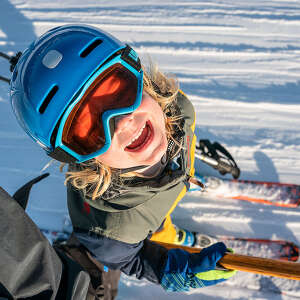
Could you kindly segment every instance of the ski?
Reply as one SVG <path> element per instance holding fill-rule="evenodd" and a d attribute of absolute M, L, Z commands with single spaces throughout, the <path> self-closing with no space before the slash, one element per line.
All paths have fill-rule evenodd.
<path fill-rule="evenodd" d="M 190 179 L 192 186 L 191 191 L 200 190 L 211 196 L 217 197 L 234 199 L 255 202 L 284 207 L 290 207 L 294 208 L 300 206 L 300 185 L 276 182 L 257 181 L 247 180 L 238 180 L 240 174 L 240 170 L 232 156 L 222 145 L 217 142 L 212 143 L 208 140 L 200 140 L 196 150 L 195 156 L 218 171 L 221 175 L 230 174 L 232 175 L 234 179 L 222 179 L 212 176 L 202 176 L 196 173 L 195 177 Z"/>
<path fill-rule="evenodd" d="M 210 236 L 198 233 L 194 233 L 195 239 L 195 243 L 194 247 L 201 248 L 207 247 L 212 244 L 218 242 L 224 242 L 227 247 L 233 249 L 235 253 L 246 255 L 263 257 L 272 259 L 276 259 L 295 262 L 299 260 L 299 252 L 300 250 L 298 246 L 292 242 L 284 240 L 257 239 L 253 238 L 242 238 L 227 236 Z"/>
<path fill-rule="evenodd" d="M 194 178 L 191 181 L 192 185 L 190 191 L 202 191 L 207 195 L 217 197 L 248 201 L 283 207 L 290 207 L 294 208 L 300 206 L 300 185 L 275 182 L 270 182 L 246 180 L 242 180 L 232 179 L 234 180 L 222 179 L 211 176 L 203 176 L 196 174 Z M 204 192 L 202 185 L 205 186 Z"/>

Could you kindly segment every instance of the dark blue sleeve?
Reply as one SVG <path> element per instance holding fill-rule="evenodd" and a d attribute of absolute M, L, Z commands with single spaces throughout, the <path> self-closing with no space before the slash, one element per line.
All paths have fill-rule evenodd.
<path fill-rule="evenodd" d="M 167 257 L 167 250 L 163 247 L 147 239 L 136 244 L 130 244 L 111 239 L 100 235 L 90 234 L 83 232 L 74 232 L 79 241 L 93 254 L 95 258 L 110 269 L 119 269 L 124 273 L 128 275 L 135 275 L 139 279 L 145 278 L 154 283 L 159 284 L 161 279 L 163 267 L 164 267 Z"/>

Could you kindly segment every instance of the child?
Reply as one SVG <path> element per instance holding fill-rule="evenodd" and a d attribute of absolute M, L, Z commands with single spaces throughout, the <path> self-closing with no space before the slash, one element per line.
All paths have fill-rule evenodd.
<path fill-rule="evenodd" d="M 70 165 L 66 175 L 69 211 L 76 237 L 89 251 L 96 260 L 113 270 L 117 269 L 129 275 L 135 274 L 138 279 L 144 278 L 161 285 L 168 291 L 186 291 L 190 289 L 215 284 L 231 276 L 231 271 L 215 270 L 216 264 L 226 251 L 224 243 L 217 243 L 196 254 L 191 254 L 179 249 L 167 250 L 154 241 L 191 245 L 195 242 L 190 232 L 175 227 L 172 223 L 170 214 L 184 195 L 189 185 L 189 179 L 194 173 L 194 153 L 196 138 L 193 132 L 195 127 L 195 116 L 192 104 L 177 86 L 175 80 L 167 78 L 155 68 L 145 69 L 133 49 L 101 30 L 89 26 L 69 25 L 55 28 L 44 34 L 24 52 L 15 68 L 11 82 L 11 99 L 14 112 L 20 124 L 29 135 L 44 148 L 48 155 Z"/>

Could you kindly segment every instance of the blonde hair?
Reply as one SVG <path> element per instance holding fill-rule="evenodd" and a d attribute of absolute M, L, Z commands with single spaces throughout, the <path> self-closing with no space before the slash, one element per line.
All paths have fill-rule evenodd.
<path fill-rule="evenodd" d="M 143 67 L 144 74 L 143 85 L 143 90 L 159 103 L 164 113 L 166 129 L 167 139 L 172 140 L 177 144 L 179 143 L 173 138 L 174 131 L 174 127 L 181 118 L 181 115 L 170 116 L 167 112 L 168 108 L 176 99 L 179 88 L 177 80 L 173 77 L 168 77 L 158 70 L 157 66 L 150 61 L 148 70 Z M 109 187 L 112 181 L 113 174 L 115 170 L 95 159 L 92 160 L 79 164 L 73 167 L 70 165 L 69 170 L 65 173 L 66 177 L 65 184 L 70 183 L 77 189 L 83 191 L 86 196 L 94 200 L 102 195 Z M 133 176 L 141 176 L 135 172 L 131 172 L 123 175 L 124 177 Z M 62 164 L 60 168 L 62 170 L 65 164 Z M 180 150 L 181 145 L 178 145 Z"/>

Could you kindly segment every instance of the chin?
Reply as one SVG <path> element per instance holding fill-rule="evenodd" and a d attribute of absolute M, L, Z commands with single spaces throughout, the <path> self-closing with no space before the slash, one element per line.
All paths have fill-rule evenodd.
<path fill-rule="evenodd" d="M 167 150 L 167 141 L 163 141 L 155 150 L 156 151 L 153 151 L 151 155 L 147 161 L 145 161 L 145 164 L 150 165 L 150 166 L 155 164 L 160 161 L 160 160 L 166 152 Z"/>
<path fill-rule="evenodd" d="M 144 165 L 151 166 L 152 166 L 159 162 L 161 158 L 163 155 L 164 154 L 160 155 L 162 156 L 158 155 L 154 158 L 152 158 L 145 162 Z"/>

